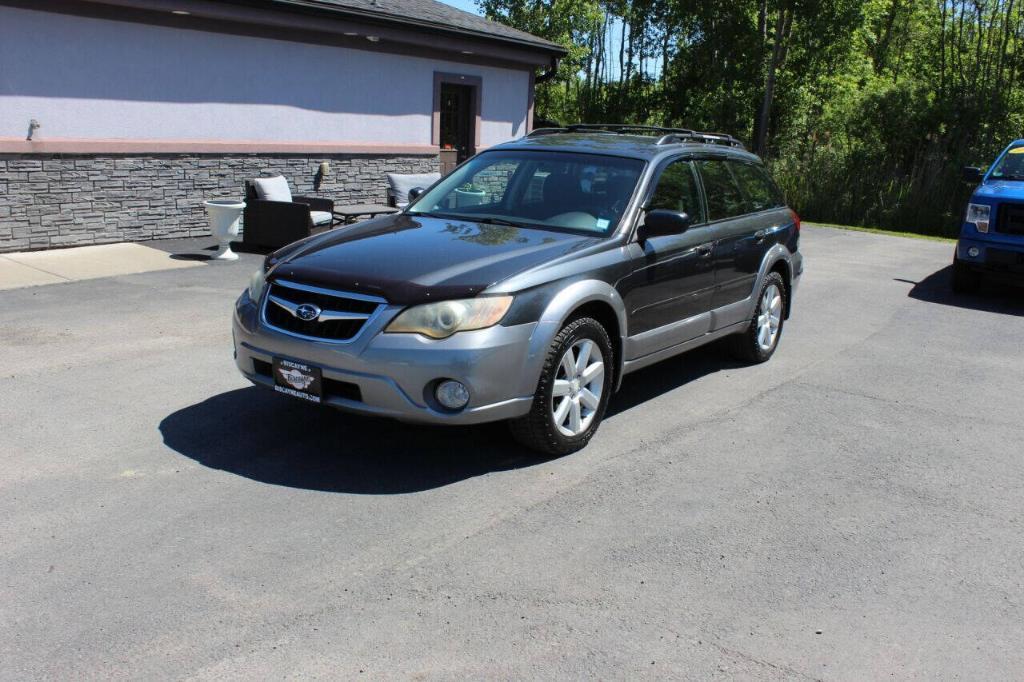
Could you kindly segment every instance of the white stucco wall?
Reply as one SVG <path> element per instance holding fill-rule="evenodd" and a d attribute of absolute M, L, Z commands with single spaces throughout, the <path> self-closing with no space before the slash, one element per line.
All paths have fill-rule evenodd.
<path fill-rule="evenodd" d="M 35 138 L 255 141 L 430 145 L 434 71 L 480 76 L 483 82 L 481 145 L 486 147 L 526 133 L 529 80 L 528 72 L 317 45 L 143 25 L 0 7 L 0 138 L 24 139 L 31 118 L 43 124 Z"/>

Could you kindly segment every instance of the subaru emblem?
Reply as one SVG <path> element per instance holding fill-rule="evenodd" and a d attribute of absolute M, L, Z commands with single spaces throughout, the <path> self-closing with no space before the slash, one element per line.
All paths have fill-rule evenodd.
<path fill-rule="evenodd" d="M 300 319 L 306 321 L 312 321 L 318 318 L 322 311 L 316 304 L 300 304 L 295 310 L 295 315 Z"/>

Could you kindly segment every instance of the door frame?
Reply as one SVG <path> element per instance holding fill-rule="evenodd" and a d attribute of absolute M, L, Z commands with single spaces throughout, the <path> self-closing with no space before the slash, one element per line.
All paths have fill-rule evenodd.
<path fill-rule="evenodd" d="M 470 87 L 473 101 L 470 105 L 472 130 L 470 134 L 472 146 L 470 156 L 476 154 L 480 147 L 481 133 L 482 87 L 482 77 L 462 74 L 439 72 L 434 72 L 433 85 L 433 99 L 431 144 L 439 148 L 441 143 L 440 138 L 441 86 L 446 83 Z"/>
<path fill-rule="evenodd" d="M 629 281 L 635 285 L 644 272 L 650 272 L 653 267 L 670 267 L 674 261 L 691 259 L 699 266 L 704 262 L 711 275 L 710 285 L 704 289 L 707 307 L 685 318 L 675 319 L 660 325 L 641 327 L 642 331 L 627 337 L 625 358 L 633 360 L 695 338 L 710 331 L 711 317 L 710 303 L 715 289 L 714 246 L 717 241 L 718 226 L 708 221 L 706 199 L 700 176 L 694 165 L 695 157 L 690 151 L 664 158 L 652 171 L 628 237 L 628 249 L 631 259 Z M 646 244 L 640 244 L 638 231 L 643 218 L 643 209 L 656 191 L 662 175 L 669 166 L 680 162 L 687 163 L 697 190 L 704 221 L 677 235 L 665 235 L 648 239 Z M 651 309 L 650 305 L 634 311 L 627 299 L 627 314 L 632 331 L 634 327 L 636 314 Z M 655 303 L 660 305 L 691 297 L 687 294 Z M 707 256 L 697 252 L 702 247 L 711 247 Z M 632 292 L 627 292 L 622 298 L 630 299 Z"/>

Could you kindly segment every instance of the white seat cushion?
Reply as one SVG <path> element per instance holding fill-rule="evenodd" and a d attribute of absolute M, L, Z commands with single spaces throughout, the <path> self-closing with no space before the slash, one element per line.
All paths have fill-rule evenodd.
<path fill-rule="evenodd" d="M 419 174 L 406 174 L 390 173 L 386 174 L 388 185 L 388 193 L 394 199 L 397 206 L 401 208 L 408 204 L 408 194 L 410 190 L 418 187 L 426 189 L 439 180 L 441 176 L 439 172 Z"/>
<path fill-rule="evenodd" d="M 259 199 L 269 201 L 288 202 L 292 202 L 292 195 L 288 186 L 287 180 L 282 176 L 267 178 L 258 178 L 253 181 L 256 192 Z"/>
<path fill-rule="evenodd" d="M 333 218 L 332 212 L 320 211 L 310 211 L 312 221 L 315 226 L 320 226 L 330 224 Z"/>

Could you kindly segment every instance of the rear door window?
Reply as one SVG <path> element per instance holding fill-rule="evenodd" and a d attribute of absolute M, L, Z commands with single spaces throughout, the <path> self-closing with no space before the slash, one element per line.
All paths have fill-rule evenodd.
<path fill-rule="evenodd" d="M 741 215 L 747 212 L 745 199 L 735 178 L 730 170 L 728 162 L 723 159 L 703 159 L 696 162 L 703 182 L 708 210 L 708 218 L 712 221 L 725 219 Z"/>
<path fill-rule="evenodd" d="M 730 166 L 744 193 L 747 212 L 757 212 L 782 206 L 783 202 L 781 193 L 768 175 L 764 168 L 756 164 L 731 161 Z"/>

